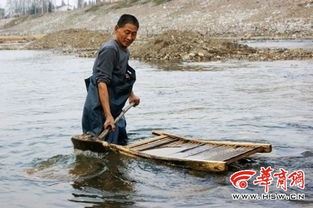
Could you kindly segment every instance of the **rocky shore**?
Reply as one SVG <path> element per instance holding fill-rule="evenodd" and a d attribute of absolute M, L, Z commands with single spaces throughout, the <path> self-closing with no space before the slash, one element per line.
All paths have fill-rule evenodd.
<path fill-rule="evenodd" d="M 253 48 L 243 44 L 239 44 L 234 41 L 232 41 L 220 38 L 211 38 L 210 36 L 201 34 L 196 32 L 171 30 L 156 36 L 148 40 L 144 43 L 135 45 L 132 51 L 133 57 L 148 62 L 162 61 L 179 62 L 195 62 L 208 61 L 227 60 L 231 59 L 256 61 L 257 60 L 280 60 L 303 59 L 313 59 L 313 51 L 308 51 L 301 49 L 285 49 L 287 48 L 277 49 L 269 48 L 261 49 Z"/>
<path fill-rule="evenodd" d="M 268 38 L 282 39 L 289 38 L 296 39 L 313 38 L 313 0 L 288 0 L 248 1 L 244 0 L 232 1 L 225 0 L 217 1 L 189 0 L 167 0 L 157 4 L 153 1 L 142 0 L 122 2 L 112 4 L 103 4 L 69 12 L 60 12 L 37 16 L 18 18 L 11 20 L 0 21 L 0 49 L 54 49 L 65 54 L 77 54 L 82 57 L 94 57 L 101 44 L 112 37 L 112 29 L 121 13 L 131 13 L 137 16 L 141 24 L 138 37 L 130 49 L 133 58 L 148 62 L 183 62 L 210 61 L 234 59 L 251 60 L 272 60 L 313 59 L 313 51 L 309 50 L 297 49 L 252 48 L 242 44 L 238 44 L 237 40 L 244 39 Z"/>
<path fill-rule="evenodd" d="M 231 59 L 256 61 L 257 60 L 281 60 L 304 59 L 313 59 L 313 51 L 308 51 L 301 49 L 275 49 L 267 48 L 261 49 L 253 48 L 243 44 L 239 44 L 234 41 L 218 38 L 212 38 L 208 35 L 204 35 L 198 32 L 171 30 L 149 38 L 142 38 L 135 41 L 129 49 L 133 58 L 146 62 L 171 62 L 175 63 L 184 62 L 195 62 L 208 61 L 227 60 Z M 94 57 L 101 44 L 114 37 L 112 35 L 97 31 L 91 31 L 84 29 L 70 29 L 49 34 L 26 45 L 25 48 L 30 49 L 54 49 L 66 54 L 76 54 L 81 57 Z"/>
<path fill-rule="evenodd" d="M 313 37 L 313 0 L 235 0 L 237 1 L 223 0 L 216 1 L 208 0 L 130 0 L 113 3 L 99 4 L 94 6 L 67 12 L 58 12 L 41 15 L 15 18 L 9 21 L 4 19 L 0 21 L 0 33 L 11 34 L 45 34 L 68 29 L 84 29 L 100 31 L 111 32 L 120 15 L 124 13 L 130 13 L 135 15 L 140 21 L 140 34 L 146 36 L 160 34 L 169 30 L 192 31 L 207 35 L 214 36 L 249 38 L 259 37 L 278 38 L 302 38 Z"/>

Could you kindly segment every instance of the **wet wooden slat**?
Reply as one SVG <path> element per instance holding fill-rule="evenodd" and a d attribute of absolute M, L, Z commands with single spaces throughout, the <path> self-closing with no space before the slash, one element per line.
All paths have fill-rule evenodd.
<path fill-rule="evenodd" d="M 162 146 L 162 148 L 169 147 L 173 148 L 180 147 L 185 147 L 186 145 L 183 141 L 179 140 L 176 141 Z"/>
<path fill-rule="evenodd" d="M 249 156 L 255 153 L 261 153 L 263 151 L 262 147 L 257 147 L 251 150 L 246 152 L 239 155 L 238 155 L 223 161 L 226 162 L 228 164 L 230 164 L 241 159 Z"/>
<path fill-rule="evenodd" d="M 245 153 L 255 148 L 239 147 L 241 148 L 229 149 L 226 151 L 222 152 L 222 151 L 217 154 L 209 156 L 208 158 L 204 158 L 208 160 L 213 160 L 224 161 L 234 157 Z"/>
<path fill-rule="evenodd" d="M 203 146 L 205 146 L 205 144 L 198 144 L 194 145 L 189 145 L 192 147 L 186 148 L 184 149 L 179 152 L 176 153 L 183 153 L 189 151 L 190 152 L 192 150 L 199 148 Z"/>
<path fill-rule="evenodd" d="M 110 149 L 124 155 L 132 157 L 139 157 L 166 163 L 167 164 L 171 164 L 176 165 L 182 167 L 189 168 L 197 170 L 209 171 L 218 172 L 222 172 L 227 170 L 227 165 L 225 162 L 221 161 L 215 161 L 193 160 L 189 160 L 178 158 L 166 157 L 148 154 L 144 152 L 140 151 L 135 151 L 131 149 L 124 146 L 112 144 L 106 143 L 108 142 L 103 142 L 103 144 L 106 148 L 108 146 Z"/>
<path fill-rule="evenodd" d="M 215 155 L 219 154 L 223 151 L 228 151 L 228 148 L 224 147 L 226 146 L 220 145 L 214 145 L 213 148 L 208 149 L 207 151 L 203 151 L 198 154 L 194 154 L 186 156 L 186 158 L 193 159 L 210 160 L 211 160 L 210 158 Z"/>
<path fill-rule="evenodd" d="M 210 144 L 217 145 L 223 145 L 235 147 L 243 147 L 241 146 L 250 147 L 254 147 L 254 148 L 258 147 L 262 147 L 263 148 L 259 148 L 260 152 L 271 152 L 272 148 L 271 144 L 260 143 L 244 142 L 223 141 L 211 141 L 205 140 L 191 139 L 176 135 L 161 131 L 157 131 L 155 130 L 151 132 L 156 135 L 167 135 L 174 138 L 179 138 L 183 139 L 187 141 L 193 142 Z"/>
<path fill-rule="evenodd" d="M 152 154 L 150 155 L 156 156 L 169 157 L 177 152 L 178 152 L 186 148 L 184 147 L 162 147 L 164 148 L 151 149 L 147 149 L 149 150 L 141 151 L 147 154 Z"/>
<path fill-rule="evenodd" d="M 187 143 L 183 143 L 181 140 L 174 142 L 167 145 L 162 145 L 161 147 L 157 148 L 151 149 L 144 151 L 145 153 L 150 154 L 161 156 L 174 157 L 174 158 L 177 157 L 178 154 L 181 154 L 181 158 L 183 158 L 184 152 L 189 151 L 187 150 L 192 150 L 199 147 L 204 146 L 204 145 L 193 144 Z"/>
<path fill-rule="evenodd" d="M 177 150 L 177 152 L 171 151 L 171 153 L 168 153 L 169 156 L 173 154 L 178 154 L 182 153 L 183 154 L 184 152 L 192 150 L 197 148 L 200 147 L 204 146 L 206 144 L 200 144 L 200 145 L 196 143 L 187 143 L 181 140 L 178 140 L 178 141 L 171 143 L 167 145 L 162 146 L 162 148 L 170 147 L 171 148 L 176 148 Z M 178 147 L 180 148 L 177 148 Z"/>
<path fill-rule="evenodd" d="M 164 139 L 168 137 L 167 135 L 161 135 L 159 136 L 147 139 L 142 140 L 132 144 L 127 145 L 126 147 L 128 148 L 132 148 L 144 145 L 150 143 L 160 140 Z"/>
<path fill-rule="evenodd" d="M 196 148 L 190 149 L 187 151 L 182 152 L 178 152 L 174 154 L 173 154 L 169 156 L 176 158 L 174 157 L 183 158 L 188 158 L 192 156 L 200 154 L 207 151 L 211 151 L 219 146 L 215 145 L 202 145 L 200 146 L 196 144 L 194 144 L 194 147 L 199 146 Z"/>
<path fill-rule="evenodd" d="M 161 147 L 162 145 L 166 145 L 171 143 L 177 141 L 177 139 L 169 138 L 164 138 L 164 139 L 154 142 L 149 143 L 141 146 L 132 148 L 134 150 L 139 151 L 143 151 L 154 148 Z"/>

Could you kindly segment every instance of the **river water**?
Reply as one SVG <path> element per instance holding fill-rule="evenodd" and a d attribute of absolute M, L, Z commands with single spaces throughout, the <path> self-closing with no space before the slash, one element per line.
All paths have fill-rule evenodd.
<path fill-rule="evenodd" d="M 242 41 L 238 41 L 238 43 L 245 44 L 251 47 L 258 48 L 280 48 L 297 49 L 301 48 L 307 50 L 313 50 L 313 40 L 246 40 Z"/>
<path fill-rule="evenodd" d="M 82 108 L 86 94 L 83 79 L 90 75 L 93 59 L 85 59 L 72 56 L 62 56 L 46 51 L 0 51 L 0 88 L 0 207 L 167 207 L 220 207 L 224 206 L 239 207 L 311 207 L 313 203 L 313 71 L 313 60 L 302 61 L 248 62 L 238 61 L 185 64 L 180 67 L 184 70 L 166 70 L 136 61 L 131 61 L 131 65 L 136 68 L 138 79 L 135 86 L 135 91 L 141 98 L 141 105 L 129 111 L 127 117 L 130 142 L 151 137 L 151 130 L 155 129 L 200 139 L 214 140 L 246 141 L 272 143 L 273 153 L 255 155 L 249 159 L 234 163 L 226 173 L 209 173 L 171 167 L 145 160 L 128 158 L 114 153 L 100 154 L 85 153 L 74 151 L 70 139 L 72 135 L 82 133 L 80 124 Z M 229 179 L 234 172 L 247 169 L 259 172 L 261 168 L 270 166 L 277 172 L 281 167 L 290 172 L 302 170 L 305 174 L 305 189 L 289 185 L 287 192 L 277 188 L 274 183 L 270 187 L 270 193 L 305 194 L 305 200 L 233 200 L 232 195 L 240 193 L 257 194 L 264 194 L 264 187 L 255 185 L 250 180 L 248 189 L 240 190 L 232 186 Z"/>

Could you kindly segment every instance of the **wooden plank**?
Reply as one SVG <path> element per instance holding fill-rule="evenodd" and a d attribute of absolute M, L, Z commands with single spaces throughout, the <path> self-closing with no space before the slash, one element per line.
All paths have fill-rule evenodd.
<path fill-rule="evenodd" d="M 180 147 L 185 148 L 188 144 L 189 143 L 185 143 L 185 142 L 181 140 L 178 140 L 169 144 L 163 145 L 162 148 L 168 147 L 175 148 Z"/>
<path fill-rule="evenodd" d="M 202 146 L 196 149 L 193 149 L 187 152 L 188 156 L 187 157 L 195 156 L 196 155 L 200 155 L 204 153 L 205 152 L 211 151 L 217 149 L 215 148 L 219 148 L 219 145 L 205 145 L 203 146 Z"/>
<path fill-rule="evenodd" d="M 160 136 L 142 140 L 126 146 L 117 145 L 96 139 L 87 135 L 73 136 L 72 141 L 75 147 L 82 150 L 103 151 L 111 150 L 127 156 L 144 158 L 164 163 L 200 170 L 219 172 L 226 170 L 229 164 L 258 152 L 265 152 L 271 150 L 271 145 L 265 146 L 259 143 L 222 142 L 218 141 L 212 141 L 188 139 L 178 136 L 159 131 L 153 133 Z"/>
<path fill-rule="evenodd" d="M 190 158 L 192 156 L 200 154 L 207 151 L 211 151 L 219 146 L 217 145 L 202 145 L 204 146 L 200 146 L 197 148 L 191 149 L 188 151 L 182 152 L 178 152 L 174 154 L 171 155 L 171 157 L 184 158 Z"/>
<path fill-rule="evenodd" d="M 175 139 L 167 137 L 167 138 L 146 144 L 132 148 L 131 149 L 138 151 L 144 151 L 146 150 L 155 148 L 160 147 L 163 145 L 166 145 L 171 143 L 177 141 L 177 139 Z"/>
<path fill-rule="evenodd" d="M 237 156 L 245 153 L 250 151 L 255 148 L 240 147 L 240 148 L 233 149 L 229 149 L 226 151 L 221 151 L 217 154 L 208 156 L 206 159 L 211 160 L 215 160 L 224 161 Z"/>
<path fill-rule="evenodd" d="M 155 156 L 139 151 L 135 151 L 124 146 L 112 144 L 106 143 L 108 142 L 103 142 L 103 145 L 106 146 L 108 145 L 110 149 L 124 155 L 132 157 L 139 157 L 147 159 L 156 160 L 154 161 L 164 162 L 168 164 L 172 164 L 184 167 L 198 170 L 209 171 L 218 172 L 222 172 L 227 170 L 227 163 L 226 163 L 222 161 L 215 161 L 193 160 L 187 159 L 171 158 L 159 156 Z"/>
<path fill-rule="evenodd" d="M 208 149 L 207 151 L 203 151 L 198 154 L 195 154 L 187 156 L 188 158 L 198 160 L 198 159 L 201 160 L 212 160 L 211 157 L 216 155 L 220 154 L 220 152 L 224 151 L 228 151 L 229 149 L 222 145 L 215 145 L 214 148 Z"/>
<path fill-rule="evenodd" d="M 162 148 L 158 148 L 157 150 L 164 152 L 166 152 L 166 154 L 162 154 L 165 156 L 166 155 L 170 157 L 174 157 L 178 156 L 175 154 L 183 154 L 187 151 L 192 150 L 205 145 L 206 144 L 201 144 L 187 143 L 183 143 L 183 141 L 179 140 L 178 141 L 171 143 L 167 145 L 163 145 Z M 166 150 L 162 150 L 165 149 L 166 147 Z M 151 152 L 150 150 L 149 153 Z"/>
<path fill-rule="evenodd" d="M 176 153 L 182 153 L 193 150 L 200 147 L 204 146 L 206 144 L 196 144 L 198 145 L 194 145 L 188 148 L 186 148 Z"/>
<path fill-rule="evenodd" d="M 184 137 L 175 135 L 161 131 L 157 131 L 155 130 L 151 132 L 156 135 L 167 135 L 174 138 L 179 138 L 191 141 L 192 142 L 204 143 L 208 144 L 223 145 L 238 147 L 238 146 L 253 147 L 262 147 L 262 152 L 271 152 L 272 148 L 270 144 L 260 143 L 242 142 L 223 141 L 214 141 L 202 140 L 186 138 Z"/>
<path fill-rule="evenodd" d="M 141 152 L 145 152 L 144 153 L 153 155 L 158 156 L 168 157 L 175 158 L 173 157 L 172 156 L 172 155 L 186 148 L 183 147 L 161 147 L 163 148 L 149 149 Z"/>
<path fill-rule="evenodd" d="M 206 144 L 197 145 L 199 144 L 193 144 L 185 143 L 184 146 L 181 140 L 174 142 L 167 145 L 163 145 L 161 148 L 151 149 L 144 151 L 145 153 L 155 155 L 165 156 L 175 158 L 173 157 L 177 157 L 177 154 L 186 152 L 186 151 L 194 149 L 202 146 Z"/>
<path fill-rule="evenodd" d="M 135 143 L 130 144 L 125 147 L 129 148 L 133 148 L 138 146 L 145 145 L 145 144 L 160 140 L 161 140 L 168 137 L 167 135 L 162 135 L 155 137 L 142 140 L 139 141 Z"/>
<path fill-rule="evenodd" d="M 262 147 L 257 147 L 253 149 L 251 149 L 251 150 L 244 153 L 240 155 L 235 156 L 226 160 L 223 161 L 225 162 L 227 162 L 225 163 L 230 164 L 234 162 L 249 156 L 253 154 L 262 152 L 263 151 Z"/>
<path fill-rule="evenodd" d="M 102 142 L 101 140 L 97 140 L 96 138 L 89 135 L 80 135 L 78 136 L 74 136 L 71 138 L 74 148 L 74 149 L 78 149 L 83 151 L 87 151 L 87 150 L 95 152 L 104 152 L 108 151 L 108 149 L 103 147 Z"/>

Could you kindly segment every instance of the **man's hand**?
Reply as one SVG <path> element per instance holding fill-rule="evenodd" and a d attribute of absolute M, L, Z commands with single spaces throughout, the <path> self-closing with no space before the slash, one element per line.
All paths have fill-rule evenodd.
<path fill-rule="evenodd" d="M 114 119 L 113 116 L 109 116 L 107 117 L 106 118 L 104 125 L 104 129 L 111 129 L 113 132 L 115 129 Z"/>
<path fill-rule="evenodd" d="M 135 106 L 139 105 L 140 101 L 140 98 L 137 96 L 132 92 L 130 96 L 129 97 L 129 103 L 134 103 L 134 107 Z"/>

